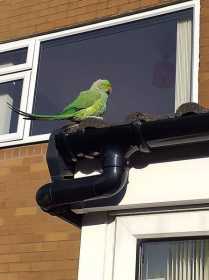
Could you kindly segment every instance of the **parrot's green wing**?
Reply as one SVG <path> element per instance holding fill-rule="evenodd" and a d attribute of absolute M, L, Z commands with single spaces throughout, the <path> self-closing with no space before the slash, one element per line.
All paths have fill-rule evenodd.
<path fill-rule="evenodd" d="M 79 111 L 79 110 L 87 108 L 91 106 L 100 98 L 100 94 L 97 90 L 93 89 L 90 89 L 86 91 L 82 91 L 78 97 L 71 103 L 65 107 L 61 113 L 62 114 L 69 114 Z"/>

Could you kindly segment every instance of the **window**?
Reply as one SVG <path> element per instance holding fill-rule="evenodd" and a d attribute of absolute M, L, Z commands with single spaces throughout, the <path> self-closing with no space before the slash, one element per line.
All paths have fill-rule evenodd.
<path fill-rule="evenodd" d="M 168 240 L 163 240 L 141 241 L 137 249 L 139 251 L 138 258 L 138 263 L 140 274 L 137 275 L 137 279 L 142 280 L 165 280 L 174 279 L 178 280 L 182 279 L 187 280 L 194 279 L 201 280 L 208 279 L 209 274 L 209 239 L 186 239 Z"/>
<path fill-rule="evenodd" d="M 129 113 L 138 111 L 156 114 L 166 114 L 174 112 L 179 105 L 190 100 L 196 101 L 196 88 L 198 61 L 194 58 L 198 56 L 196 40 L 198 35 L 197 28 L 198 20 L 196 0 L 180 4 L 114 20 L 52 34 L 40 36 L 18 45 L 3 45 L 0 49 L 0 73 L 2 80 L 6 74 L 29 71 L 31 77 L 29 82 L 25 108 L 28 113 L 53 114 L 62 110 L 82 90 L 87 89 L 94 80 L 101 78 L 109 79 L 113 85 L 113 92 L 110 98 L 105 118 L 108 122 L 123 122 Z M 22 118 L 22 126 L 17 128 L 22 136 L 18 138 L 12 137 L 11 141 L 20 139 L 24 142 L 47 140 L 49 134 L 54 128 L 66 124 L 66 122 L 56 122 L 26 121 Z M 1 98 L 5 108 L 4 116 L 5 127 L 0 136 L 3 142 L 7 141 L 5 135 L 13 133 L 15 117 L 9 117 L 10 112 L 6 108 L 7 97 Z M 20 117 L 16 116 L 16 123 L 20 121 Z M 12 94 L 20 98 L 20 94 Z"/>
<path fill-rule="evenodd" d="M 33 57 L 34 45 L 34 40 L 24 40 L 22 41 L 13 43 L 9 43 L 0 45 L 0 75 L 22 71 L 27 70 L 32 68 Z"/>
<path fill-rule="evenodd" d="M 21 49 L 9 51 L 4 52 L 0 54 L 0 69 L 2 69 L 6 67 L 10 67 L 14 65 L 24 64 L 26 63 L 27 49 L 28 48 L 23 48 Z"/>
<path fill-rule="evenodd" d="M 24 124 L 25 122 L 22 116 L 18 116 L 8 108 L 8 103 L 22 110 L 27 111 L 27 101 L 29 90 L 30 74 L 32 66 L 33 53 L 34 45 L 34 41 L 25 40 L 15 44 L 11 43 L 5 44 L 0 46 L 0 99 L 1 109 L 0 116 L 1 120 L 0 125 L 0 143 L 4 144 L 5 142 L 23 139 L 24 131 Z"/>
<path fill-rule="evenodd" d="M 27 71 L 23 72 L 7 75 L 0 77 L 0 101 L 1 105 L 0 118 L 1 119 L 0 126 L 0 142 L 10 141 L 23 138 L 24 126 L 24 120 L 22 116 L 18 116 L 12 111 L 8 108 L 8 103 L 15 106 L 21 110 L 26 110 L 29 82 L 30 76 L 30 72 Z"/>
<path fill-rule="evenodd" d="M 131 112 L 140 111 L 158 114 L 165 114 L 174 112 L 175 108 L 175 94 L 179 97 L 179 101 L 183 98 L 189 102 L 191 94 L 190 90 L 191 70 L 191 37 L 191 32 L 192 10 L 186 10 L 186 11 L 144 20 L 107 28 L 82 34 L 78 34 L 60 39 L 51 40 L 41 43 L 35 93 L 35 101 L 33 107 L 33 113 L 44 112 L 51 114 L 62 110 L 66 104 L 76 96 L 82 84 L 84 89 L 90 86 L 90 81 L 105 77 L 111 81 L 113 85 L 113 93 L 110 99 L 106 116 L 106 120 L 112 122 L 117 122 L 124 121 L 125 117 Z M 56 123 L 50 122 L 32 122 L 30 135 L 36 135 L 50 132 L 56 125 L 60 125 L 60 122 Z M 176 67 L 181 72 L 175 86 Z M 182 92 L 182 87 L 180 79 L 186 84 L 185 92 Z M 184 73 L 184 68 L 186 64 L 188 73 Z M 177 42 L 177 36 L 182 37 L 178 40 L 182 42 Z M 182 65 L 182 59 L 185 60 L 185 65 Z M 179 61 L 175 62 L 178 55 Z M 184 44 L 188 46 L 190 47 L 185 48 Z M 186 53 L 183 55 L 183 48 Z"/>

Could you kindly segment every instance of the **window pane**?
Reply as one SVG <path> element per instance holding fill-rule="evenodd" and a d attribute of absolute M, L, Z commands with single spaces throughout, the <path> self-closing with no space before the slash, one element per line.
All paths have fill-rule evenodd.
<path fill-rule="evenodd" d="M 39 63 L 33 112 L 37 113 L 52 114 L 62 110 L 82 90 L 89 88 L 90 84 L 97 79 L 102 78 L 109 79 L 112 83 L 113 87 L 113 91 L 109 99 L 108 109 L 105 116 L 106 121 L 113 122 L 122 122 L 129 113 L 138 111 L 156 114 L 167 114 L 175 111 L 176 66 L 177 40 L 177 28 L 178 22 L 187 19 L 192 20 L 192 10 L 186 11 L 153 18 L 104 29 L 44 42 L 41 45 L 40 58 Z M 55 127 L 63 125 L 60 122 L 32 122 L 31 135 L 46 133 L 51 132 Z M 179 65 L 177 69 L 183 69 Z"/>
<path fill-rule="evenodd" d="M 15 133 L 17 130 L 17 126 L 18 120 L 17 116 L 14 112 L 10 110 L 7 103 L 9 103 L 14 106 L 18 108 L 19 108 L 20 104 L 21 95 L 23 82 L 22 80 L 16 80 L 14 81 L 6 82 L 0 84 L 0 102 L 1 106 L 0 115 L 0 135 L 6 134 L 9 133 Z"/>
<path fill-rule="evenodd" d="M 14 65 L 22 64 L 26 62 L 28 48 L 21 48 L 23 49 L 14 50 L 0 53 L 0 69 L 6 67 Z"/>
<path fill-rule="evenodd" d="M 138 271 L 142 271 L 138 277 L 139 280 L 205 280 L 209 279 L 209 239 L 198 240 L 164 241 L 141 242 L 141 269 Z"/>

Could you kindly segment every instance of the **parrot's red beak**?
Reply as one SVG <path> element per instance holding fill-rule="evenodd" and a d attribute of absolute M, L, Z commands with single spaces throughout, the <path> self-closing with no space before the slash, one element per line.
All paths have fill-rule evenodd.
<path fill-rule="evenodd" d="M 112 87 L 110 87 L 108 91 L 108 94 L 112 93 Z"/>

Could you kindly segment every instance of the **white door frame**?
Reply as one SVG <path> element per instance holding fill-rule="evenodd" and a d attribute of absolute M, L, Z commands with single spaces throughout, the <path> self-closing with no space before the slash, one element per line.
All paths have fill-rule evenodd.
<path fill-rule="evenodd" d="M 156 238 L 163 239 L 168 238 L 204 236 L 209 236 L 209 210 L 191 210 L 179 212 L 167 212 L 125 216 L 119 216 L 114 219 L 104 214 L 92 214 L 85 217 L 82 229 L 79 269 L 79 275 L 78 280 L 94 279 L 105 280 L 135 280 L 136 262 L 136 256 L 137 240 L 143 239 Z"/>

